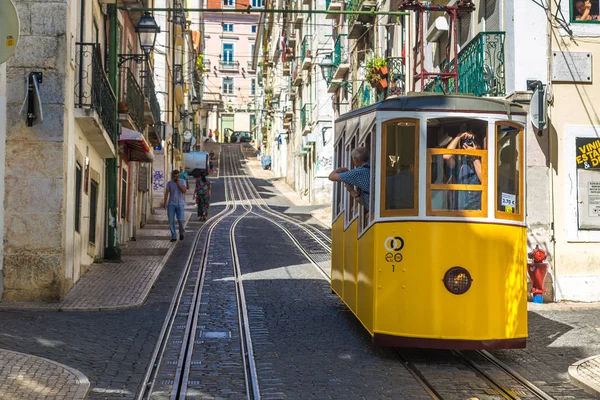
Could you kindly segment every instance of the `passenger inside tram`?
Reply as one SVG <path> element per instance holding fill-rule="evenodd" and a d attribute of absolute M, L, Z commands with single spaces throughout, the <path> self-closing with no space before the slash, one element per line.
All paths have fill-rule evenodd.
<path fill-rule="evenodd" d="M 451 150 L 465 150 L 465 154 L 433 154 L 431 160 L 431 184 L 444 185 L 454 184 L 469 185 L 481 185 L 482 181 L 483 166 L 481 157 L 473 154 L 472 152 L 486 149 L 485 141 L 486 137 L 486 125 L 485 121 L 470 120 L 466 123 L 464 119 L 455 120 L 433 120 L 428 122 L 428 147 L 433 148 L 445 148 Z M 436 210 L 481 210 L 482 190 L 432 190 L 431 197 L 431 209 Z"/>

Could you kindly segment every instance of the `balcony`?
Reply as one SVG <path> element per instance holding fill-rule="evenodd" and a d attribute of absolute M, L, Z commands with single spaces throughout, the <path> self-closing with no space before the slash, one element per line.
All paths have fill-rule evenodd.
<path fill-rule="evenodd" d="M 287 61 L 283 63 L 283 76 L 290 76 L 291 72 L 291 62 Z"/>
<path fill-rule="evenodd" d="M 219 61 L 219 69 L 222 71 L 233 71 L 238 72 L 239 70 L 239 61 L 234 61 L 230 60 L 232 61 Z"/>
<path fill-rule="evenodd" d="M 293 72 L 292 75 L 292 85 L 295 86 L 302 86 L 302 71 L 297 67 L 296 67 Z"/>
<path fill-rule="evenodd" d="M 458 69 L 459 93 L 472 94 L 476 96 L 504 96 L 506 91 L 505 83 L 504 32 L 481 32 L 462 49 L 458 56 Z"/>
<path fill-rule="evenodd" d="M 329 11 L 341 11 L 343 7 L 343 4 L 341 0 L 326 0 L 326 10 Z M 334 20 L 338 18 L 340 14 L 326 14 L 326 19 L 330 19 Z"/>
<path fill-rule="evenodd" d="M 116 156 L 114 144 L 116 137 L 117 131 L 114 119 L 116 104 L 116 97 L 103 70 L 100 49 L 97 44 L 89 43 L 77 43 L 75 84 L 74 88 L 75 108 L 74 114 L 77 122 L 85 136 L 103 158 L 112 158 Z"/>
<path fill-rule="evenodd" d="M 311 103 L 306 103 L 308 104 L 304 104 L 300 111 L 300 115 L 301 125 L 304 134 L 310 132 L 312 120 L 312 107 Z"/>
<path fill-rule="evenodd" d="M 357 39 L 364 35 L 367 29 L 366 23 L 372 23 L 375 16 L 374 14 L 350 14 L 348 18 L 348 24 L 349 28 L 348 35 L 349 39 Z M 351 3 L 349 7 L 349 11 L 359 11 L 364 12 L 376 9 L 377 3 L 371 0 L 357 0 L 356 4 Z"/>
<path fill-rule="evenodd" d="M 205 91 L 202 100 L 203 104 L 212 104 L 210 105 L 218 104 L 222 103 L 222 94 L 218 92 L 211 92 Z"/>
<path fill-rule="evenodd" d="M 400 96 L 405 95 L 406 91 L 405 82 L 406 82 L 405 67 L 405 62 L 404 58 L 400 57 L 391 57 L 387 59 L 388 70 L 389 84 L 387 88 L 387 96 Z"/>
<path fill-rule="evenodd" d="M 334 65 L 332 79 L 335 80 L 340 80 L 344 78 L 350 67 L 348 60 L 348 56 L 347 51 L 342 42 L 341 36 L 338 36 L 335 41 L 333 55 L 332 60 Z"/>
<path fill-rule="evenodd" d="M 305 35 L 301 45 L 301 52 L 302 68 L 303 70 L 308 69 L 309 69 L 312 63 L 312 56 L 311 52 L 312 42 L 311 44 L 312 39 L 312 35 Z"/>
<path fill-rule="evenodd" d="M 145 97 L 144 108 L 144 124 L 150 126 L 149 135 L 149 139 L 152 145 L 156 146 L 160 145 L 161 139 L 159 130 L 157 128 L 160 124 L 161 119 L 160 110 L 160 106 L 156 94 L 155 86 L 153 78 L 154 75 L 148 63 L 145 66 L 145 70 L 142 76 L 144 99 Z"/>
<path fill-rule="evenodd" d="M 354 95 L 352 99 L 352 109 L 356 109 L 368 106 L 368 105 L 372 104 L 372 98 L 373 98 L 372 94 L 373 90 L 369 84 L 365 81 L 363 81 Z"/>
<path fill-rule="evenodd" d="M 124 98 L 119 104 L 119 122 L 127 128 L 141 132 L 144 126 L 144 95 L 135 77 L 129 68 L 125 68 L 126 80 Z"/>

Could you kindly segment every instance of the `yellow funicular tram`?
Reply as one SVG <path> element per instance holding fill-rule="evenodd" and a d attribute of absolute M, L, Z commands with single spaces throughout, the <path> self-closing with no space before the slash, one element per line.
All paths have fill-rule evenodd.
<path fill-rule="evenodd" d="M 351 153 L 357 146 L 366 147 L 370 153 L 370 200 L 367 208 L 360 205 L 340 183 L 335 183 L 333 205 L 331 288 L 346 304 L 372 336 L 375 344 L 411 347 L 469 349 L 524 347 L 527 335 L 526 256 L 524 130 L 527 114 L 520 105 L 502 100 L 459 95 L 420 94 L 386 99 L 385 101 L 341 115 L 335 123 L 335 166 L 352 168 Z"/>

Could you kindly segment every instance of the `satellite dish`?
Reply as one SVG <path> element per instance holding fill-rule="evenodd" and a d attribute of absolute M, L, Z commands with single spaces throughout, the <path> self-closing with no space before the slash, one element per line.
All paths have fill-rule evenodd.
<path fill-rule="evenodd" d="M 183 137 L 185 141 L 189 141 L 192 137 L 192 132 L 189 130 L 187 130 L 183 132 Z"/>
<path fill-rule="evenodd" d="M 12 57 L 16 49 L 19 38 L 19 20 L 17 12 L 12 0 L 0 0 L 0 10 L 3 10 L 0 14 L 0 64 L 4 63 L 11 57 Z"/>

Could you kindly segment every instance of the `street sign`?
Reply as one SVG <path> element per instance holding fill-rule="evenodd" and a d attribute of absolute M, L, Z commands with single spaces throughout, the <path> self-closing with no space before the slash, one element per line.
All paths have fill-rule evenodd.
<path fill-rule="evenodd" d="M 11 57 L 12 57 L 16 49 L 19 38 L 19 18 L 15 7 L 12 0 L 0 0 L 0 25 L 0 64 L 4 63 Z"/>

